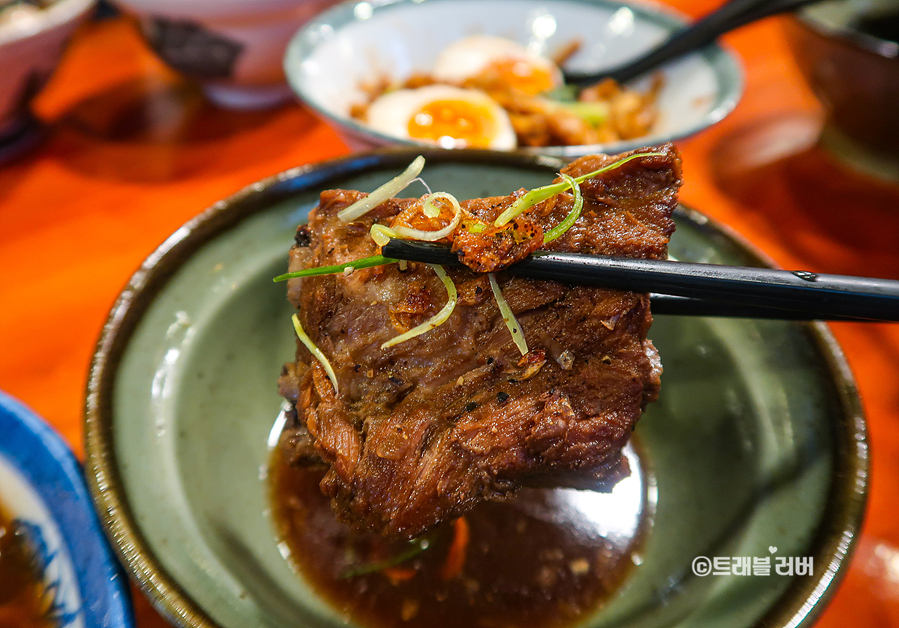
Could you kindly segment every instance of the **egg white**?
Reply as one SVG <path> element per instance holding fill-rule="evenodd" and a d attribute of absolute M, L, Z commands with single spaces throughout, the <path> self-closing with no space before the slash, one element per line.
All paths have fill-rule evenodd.
<path fill-rule="evenodd" d="M 459 83 L 478 74 L 489 65 L 496 62 L 510 59 L 524 63 L 549 74 L 556 88 L 564 83 L 561 71 L 556 64 L 547 58 L 532 54 L 522 45 L 516 42 L 498 37 L 483 35 L 474 35 L 456 41 L 448 46 L 439 54 L 431 74 L 436 80 L 454 83 Z"/>
<path fill-rule="evenodd" d="M 434 143 L 445 148 L 458 148 L 466 146 L 466 141 L 457 139 L 442 138 L 437 142 L 411 137 L 408 130 L 410 121 L 422 108 L 435 101 L 449 100 L 454 101 L 464 101 L 483 109 L 488 112 L 489 120 L 487 140 L 489 148 L 499 150 L 510 150 L 517 147 L 517 138 L 508 115 L 504 109 L 485 93 L 475 89 L 464 89 L 451 86 L 437 84 L 414 89 L 403 89 L 385 93 L 370 104 L 366 114 L 366 122 L 372 129 L 389 136 L 420 142 Z"/>

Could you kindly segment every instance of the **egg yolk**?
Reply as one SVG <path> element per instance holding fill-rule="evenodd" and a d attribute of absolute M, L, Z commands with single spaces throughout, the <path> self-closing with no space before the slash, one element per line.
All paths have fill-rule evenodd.
<path fill-rule="evenodd" d="M 493 112 L 485 106 L 461 100 L 435 100 L 425 105 L 413 114 L 408 124 L 409 136 L 416 139 L 431 140 L 441 145 L 442 138 L 452 138 L 465 146 L 478 147 L 489 147 L 495 128 Z"/>
<path fill-rule="evenodd" d="M 550 72 L 545 69 L 525 61 L 514 59 L 503 59 L 492 62 L 481 72 L 482 76 L 490 77 L 489 79 L 510 89 L 532 95 L 553 89 L 556 85 Z"/>

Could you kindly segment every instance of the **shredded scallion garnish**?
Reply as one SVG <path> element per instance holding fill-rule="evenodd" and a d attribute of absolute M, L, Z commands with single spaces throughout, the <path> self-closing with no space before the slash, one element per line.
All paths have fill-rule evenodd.
<path fill-rule="evenodd" d="M 406 169 L 403 173 L 379 187 L 364 198 L 339 211 L 337 215 L 341 221 L 348 222 L 360 217 L 369 211 L 393 197 L 417 179 L 423 168 L 425 161 L 424 156 L 418 156 Z"/>
<path fill-rule="evenodd" d="M 344 272 L 348 268 L 354 269 L 359 269 L 372 267 L 394 263 L 399 260 L 378 255 L 376 255 L 341 264 L 306 269 L 279 275 L 272 280 L 276 282 L 284 281 L 289 279 L 330 274 L 335 274 Z"/>
<path fill-rule="evenodd" d="M 295 331 L 299 339 L 315 358 L 319 361 L 326 372 L 333 386 L 336 394 L 338 393 L 338 385 L 336 375 L 330 363 L 324 354 L 305 332 L 299 319 L 298 314 L 293 314 L 292 320 Z"/>
<path fill-rule="evenodd" d="M 462 216 L 461 207 L 457 199 L 451 194 L 444 192 L 437 192 L 429 195 L 423 199 L 423 211 L 426 216 L 433 218 L 439 216 L 440 210 L 432 201 L 437 198 L 444 199 L 450 202 L 454 214 L 452 220 L 444 227 L 435 231 L 425 231 L 400 225 L 392 229 L 399 237 L 424 241 L 436 241 L 450 236 L 459 224 Z"/>
<path fill-rule="evenodd" d="M 608 104 L 604 102 L 587 102 L 578 101 L 574 102 L 561 102 L 553 103 L 577 116 L 592 126 L 597 127 L 605 123 L 610 114 L 610 108 Z"/>
<path fill-rule="evenodd" d="M 456 288 L 452 281 L 448 276 L 442 266 L 433 264 L 426 264 L 434 270 L 446 288 L 448 299 L 447 303 L 438 313 L 428 320 L 404 333 L 382 344 L 381 349 L 390 347 L 411 339 L 429 331 L 444 323 L 450 316 L 458 300 Z"/>
<path fill-rule="evenodd" d="M 584 198 L 579 185 L 573 178 L 566 174 L 561 174 L 562 178 L 568 181 L 574 196 L 574 205 L 572 209 L 563 221 L 544 234 L 544 243 L 550 242 L 558 238 L 571 228 L 580 216 L 584 205 Z"/>
<path fill-rule="evenodd" d="M 440 208 L 432 201 L 436 198 L 441 198 L 449 201 L 454 214 L 452 220 L 444 227 L 435 231 L 425 231 L 400 225 L 392 228 L 379 224 L 374 224 L 369 231 L 374 242 L 380 246 L 386 245 L 391 238 L 399 238 L 426 241 L 436 241 L 450 236 L 455 230 L 461 220 L 461 207 L 457 199 L 449 193 L 443 192 L 437 192 L 429 194 L 422 198 L 422 209 L 424 214 L 432 219 L 440 215 Z"/>
<path fill-rule="evenodd" d="M 423 212 L 427 217 L 434 218 L 438 217 L 440 213 L 440 208 L 432 201 L 436 198 L 445 198 L 456 202 L 453 204 L 457 205 L 458 201 L 451 195 L 445 192 L 429 193 L 422 199 L 423 203 Z"/>
<path fill-rule="evenodd" d="M 492 290 L 504 322 L 511 334 L 513 341 L 523 356 L 526 355 L 529 351 L 522 329 L 510 307 L 504 297 L 496 279 L 494 273 L 488 273 L 488 276 Z"/>
<path fill-rule="evenodd" d="M 378 224 L 374 224 L 370 230 L 370 234 L 375 243 L 380 246 L 384 246 L 389 242 L 391 238 L 395 238 L 399 236 L 395 231 L 384 225 Z"/>
<path fill-rule="evenodd" d="M 339 575 L 342 579 L 355 577 L 385 570 L 407 561 L 428 549 L 431 543 L 431 538 L 426 536 L 409 541 L 410 547 L 393 557 L 385 560 L 348 567 Z"/>
<path fill-rule="evenodd" d="M 570 186 L 567 180 L 533 189 L 523 195 L 504 211 L 500 215 L 493 224 L 498 227 L 502 226 L 533 206 L 567 190 Z M 575 182 L 580 183 L 621 166 L 635 159 L 643 157 L 664 156 L 662 152 L 649 152 L 645 153 L 638 153 L 628 156 L 592 172 L 574 178 Z"/>

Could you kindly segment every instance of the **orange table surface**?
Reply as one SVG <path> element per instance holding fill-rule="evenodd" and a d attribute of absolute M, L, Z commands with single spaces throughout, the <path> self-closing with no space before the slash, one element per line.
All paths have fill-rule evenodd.
<path fill-rule="evenodd" d="M 47 124 L 47 136 L 36 150 L 0 168 L 0 388 L 29 404 L 59 430 L 80 456 L 82 452 L 82 401 L 91 354 L 107 314 L 118 293 L 142 260 L 181 224 L 217 200 L 258 179 L 298 165 L 347 154 L 348 149 L 333 132 L 297 103 L 269 112 L 226 112 L 207 104 L 196 88 L 161 65 L 146 49 L 130 20 L 120 18 L 87 24 L 77 34 L 56 75 L 36 103 L 36 112 Z M 899 188 L 847 170 L 816 146 L 823 113 L 791 59 L 780 17 L 741 29 L 724 39 L 741 57 L 746 77 L 745 95 L 734 113 L 718 125 L 679 145 L 684 157 L 683 201 L 730 226 L 786 268 L 899 279 Z M 827 627 L 899 627 L 899 324 L 832 324 L 857 379 L 868 418 L 872 453 L 872 482 L 864 532 L 842 587 L 818 624 Z M 166 625 L 138 592 L 134 599 L 139 627 Z M 718 4 L 709 0 L 674 0 L 670 3 L 688 14 L 699 15 Z"/>

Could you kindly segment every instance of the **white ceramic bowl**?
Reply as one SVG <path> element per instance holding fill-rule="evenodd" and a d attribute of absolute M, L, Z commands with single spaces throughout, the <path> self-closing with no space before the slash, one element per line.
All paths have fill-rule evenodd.
<path fill-rule="evenodd" d="M 240 109 L 259 109 L 278 105 L 290 99 L 290 90 L 286 84 L 282 66 L 284 51 L 291 37 L 299 27 L 324 8 L 334 4 L 333 0 L 116 0 L 127 10 L 137 15 L 143 32 L 149 44 L 166 63 L 183 74 L 199 81 L 210 100 L 224 107 Z"/>
<path fill-rule="evenodd" d="M 648 5 L 634 5 L 608 0 L 401 0 L 350 0 L 330 9 L 305 26 L 290 43 L 284 63 L 289 82 L 299 96 L 340 133 L 352 148 L 367 149 L 392 144 L 411 144 L 415 142 L 377 133 L 349 117 L 350 106 L 365 101 L 362 83 L 383 76 L 401 80 L 415 72 L 427 72 L 444 46 L 471 34 L 487 34 L 512 39 L 537 50 L 551 53 L 575 39 L 582 41 L 581 50 L 568 61 L 569 69 L 586 71 L 616 65 L 652 48 L 685 23 L 683 19 L 669 10 Z M 537 148 L 524 151 L 569 158 L 597 152 L 616 152 L 689 136 L 724 118 L 737 105 L 742 89 L 742 72 L 733 56 L 714 44 L 664 67 L 664 86 L 659 97 L 660 117 L 647 137 L 612 144 Z"/>
<path fill-rule="evenodd" d="M 26 19 L 14 20 L 0 25 L 0 151 L 6 140 L 11 140 L 30 122 L 29 102 L 45 84 L 57 66 L 70 35 L 94 5 L 95 0 L 59 0 L 47 8 L 36 12 Z"/>

